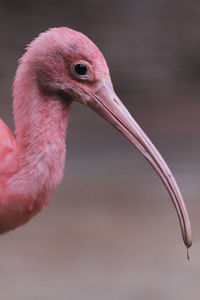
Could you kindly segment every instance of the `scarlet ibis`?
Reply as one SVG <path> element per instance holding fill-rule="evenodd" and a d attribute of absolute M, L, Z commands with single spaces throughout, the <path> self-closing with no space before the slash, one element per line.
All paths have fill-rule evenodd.
<path fill-rule="evenodd" d="M 83 34 L 68 28 L 63 27 L 50 29 L 43 33 L 29 44 L 25 53 L 20 60 L 14 81 L 13 90 L 13 104 L 16 138 L 12 134 L 4 122 L 0 118 L 0 155 L 1 159 L 0 168 L 0 233 L 4 233 L 24 224 L 40 211 L 42 207 L 47 204 L 55 189 L 62 179 L 66 153 L 65 138 L 71 103 L 77 101 L 93 109 L 122 133 L 144 156 L 161 178 L 171 198 L 177 212 L 180 223 L 184 243 L 189 248 L 192 243 L 192 238 L 190 222 L 185 205 L 177 184 L 166 163 L 152 143 L 136 122 L 122 103 L 114 91 L 106 62 L 102 54 L 92 41 Z"/>

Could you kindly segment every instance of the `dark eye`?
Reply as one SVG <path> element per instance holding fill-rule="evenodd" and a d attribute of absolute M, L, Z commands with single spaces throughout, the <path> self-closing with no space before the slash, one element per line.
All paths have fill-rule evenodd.
<path fill-rule="evenodd" d="M 79 75 L 82 76 L 82 75 L 86 75 L 87 71 L 88 71 L 87 67 L 83 64 L 79 63 L 78 65 L 77 63 L 74 67 L 75 72 Z"/>

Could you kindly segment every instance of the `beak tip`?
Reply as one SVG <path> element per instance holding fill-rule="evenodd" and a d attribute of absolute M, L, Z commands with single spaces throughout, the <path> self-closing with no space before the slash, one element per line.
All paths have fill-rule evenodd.
<path fill-rule="evenodd" d="M 185 234 L 183 236 L 184 243 L 188 250 L 192 245 L 192 235 L 191 226 L 189 226 L 189 231 L 187 230 Z"/>

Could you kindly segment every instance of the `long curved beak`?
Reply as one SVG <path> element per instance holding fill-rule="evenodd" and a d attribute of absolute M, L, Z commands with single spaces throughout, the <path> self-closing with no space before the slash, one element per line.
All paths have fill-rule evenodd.
<path fill-rule="evenodd" d="M 90 107 L 110 123 L 117 129 L 139 150 L 154 169 L 160 177 L 164 184 L 169 194 L 177 212 L 181 228 L 183 240 L 185 244 L 188 248 L 192 245 L 192 235 L 190 222 L 186 207 L 178 186 L 173 175 L 170 170 L 166 163 L 158 151 L 147 136 L 133 118 L 117 96 L 114 91 L 112 85 L 111 81 L 104 81 L 97 89 L 94 93 L 89 91 L 90 99 L 84 103 Z"/>

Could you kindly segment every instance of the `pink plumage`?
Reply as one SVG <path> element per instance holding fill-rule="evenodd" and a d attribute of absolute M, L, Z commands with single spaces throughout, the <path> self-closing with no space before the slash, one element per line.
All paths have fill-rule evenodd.
<path fill-rule="evenodd" d="M 51 29 L 41 34 L 28 46 L 27 50 L 21 59 L 15 77 L 13 91 L 13 105 L 16 139 L 1 119 L 0 122 L 0 155 L 1 159 L 0 168 L 0 233 L 9 231 L 26 222 L 37 213 L 47 204 L 55 189 L 62 180 L 66 153 L 65 138 L 71 102 L 77 101 L 93 109 L 121 132 L 142 153 L 159 175 L 164 183 L 176 208 L 180 223 L 184 242 L 188 247 L 192 244 L 190 223 L 181 194 L 174 178 L 162 157 L 139 126 L 132 117 L 114 92 L 106 62 L 103 56 L 94 43 L 81 33 L 64 27 Z"/>

